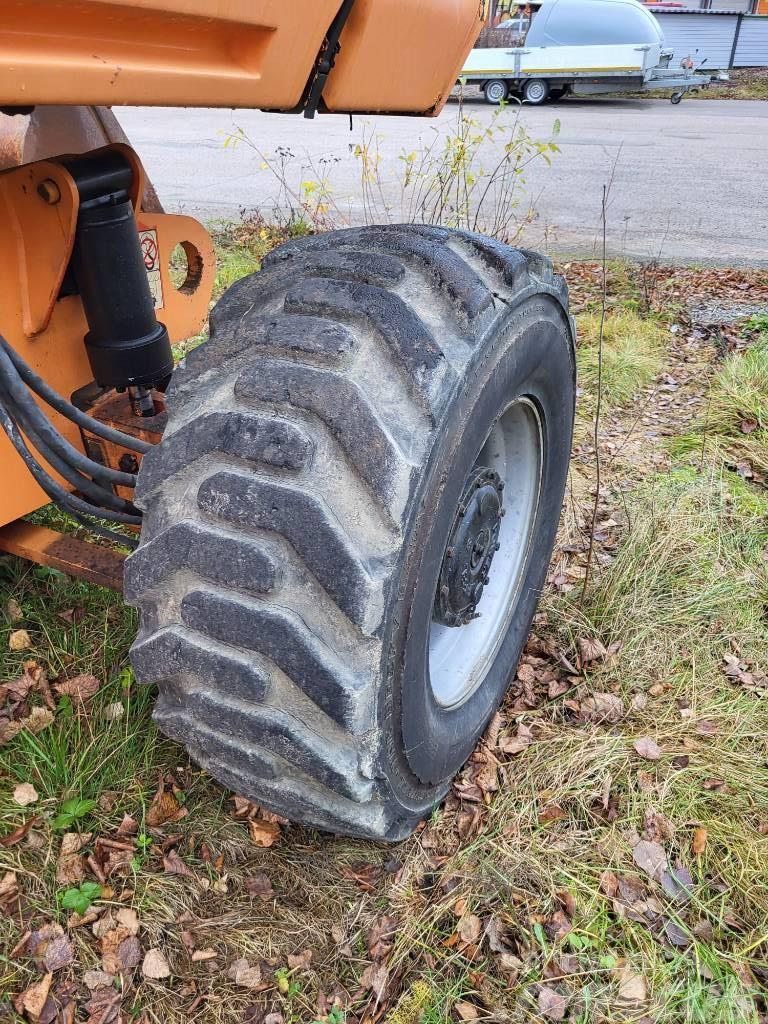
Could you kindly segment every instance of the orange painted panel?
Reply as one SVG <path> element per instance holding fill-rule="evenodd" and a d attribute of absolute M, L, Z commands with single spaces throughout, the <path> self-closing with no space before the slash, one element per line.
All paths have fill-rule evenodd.
<path fill-rule="evenodd" d="M 477 0 L 357 0 L 341 38 L 341 50 L 324 92 L 324 98 L 329 109 L 340 111 L 352 110 L 417 113 L 437 112 L 446 100 L 482 27 L 481 7 Z"/>
<path fill-rule="evenodd" d="M 0 332 L 35 372 L 66 399 L 93 379 L 83 340 L 88 328 L 78 295 L 57 298 L 62 275 L 70 256 L 74 226 L 73 205 L 77 198 L 69 176 L 54 162 L 38 162 L 0 173 L 0 231 L 8 243 L 0 247 Z M 173 343 L 197 333 L 206 321 L 215 270 L 215 256 L 210 236 L 201 225 L 189 217 L 137 211 L 138 229 L 147 233 L 158 252 L 155 291 L 158 319 L 166 326 Z M 3 486 L 0 490 L 0 527 L 48 503 L 47 499 L 0 428 L 0 463 Z M 188 254 L 188 280 L 176 288 L 169 272 L 169 256 L 178 243 Z M 83 449 L 79 429 L 40 401 L 40 405 L 56 427 L 76 448 Z M 49 179 L 60 184 L 61 200 L 50 206 L 38 196 L 36 184 Z M 137 167 L 137 192 L 141 187 L 143 173 L 134 152 L 123 146 Z"/>
<path fill-rule="evenodd" d="M 0 105 L 67 104 L 124 104 L 212 106 L 290 109 L 298 105 L 326 33 L 342 0 L 44 0 L 19 0 L 0 4 Z M 336 68 L 329 79 L 328 95 L 333 109 L 425 112 L 441 104 L 480 28 L 479 0 L 356 0 Z"/>

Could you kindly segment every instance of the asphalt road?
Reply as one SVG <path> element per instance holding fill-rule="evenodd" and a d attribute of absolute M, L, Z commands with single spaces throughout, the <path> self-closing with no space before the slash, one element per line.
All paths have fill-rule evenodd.
<path fill-rule="evenodd" d="M 607 229 L 609 252 L 677 261 L 768 263 L 768 102 L 685 100 L 677 107 L 664 100 L 604 99 L 569 100 L 556 105 L 524 109 L 519 115 L 530 135 L 543 141 L 551 137 L 556 119 L 561 127 L 556 140 L 561 150 L 549 166 L 539 162 L 528 168 L 519 211 L 535 207 L 535 219 L 524 228 L 524 244 L 579 255 L 600 252 L 602 186 L 609 183 Z M 226 136 L 240 127 L 261 153 L 273 162 L 281 146 L 291 151 L 289 178 L 293 187 L 327 169 L 340 214 L 352 224 L 364 220 L 359 160 L 351 150 L 365 135 L 378 141 L 382 190 L 377 202 L 392 206 L 392 219 L 400 219 L 398 175 L 402 173 L 401 155 L 449 134 L 456 123 L 458 105 L 452 100 L 436 121 L 399 117 L 356 117 L 351 134 L 347 116 L 322 116 L 311 122 L 294 116 L 230 110 L 129 108 L 115 110 L 146 167 L 168 212 L 184 212 L 205 221 L 239 216 L 239 212 L 287 204 L 276 179 L 258 153 L 246 143 L 225 147 Z M 481 124 L 490 124 L 494 109 L 474 100 L 466 108 Z M 492 142 L 482 162 L 489 167 L 503 145 Z M 509 120 L 516 116 L 509 107 L 500 116 Z"/>

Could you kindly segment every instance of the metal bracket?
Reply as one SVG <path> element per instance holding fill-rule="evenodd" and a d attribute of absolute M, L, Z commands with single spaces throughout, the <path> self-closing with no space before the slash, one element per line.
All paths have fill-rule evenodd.
<path fill-rule="evenodd" d="M 335 59 L 340 49 L 339 38 L 354 5 L 354 0 L 344 0 L 327 33 L 324 44 L 318 56 L 314 72 L 315 76 L 310 85 L 304 109 L 304 117 L 312 120 L 317 112 L 328 77 L 335 63 Z"/>

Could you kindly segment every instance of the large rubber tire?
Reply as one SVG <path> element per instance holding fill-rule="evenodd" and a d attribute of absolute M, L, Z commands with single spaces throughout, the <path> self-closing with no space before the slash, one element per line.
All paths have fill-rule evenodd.
<path fill-rule="evenodd" d="M 575 390 L 573 334 L 564 284 L 546 259 L 472 234 L 418 225 L 346 230 L 286 243 L 269 256 L 262 271 L 232 286 L 211 313 L 211 340 L 191 353 L 174 374 L 168 394 L 168 427 L 162 442 L 143 459 L 136 499 L 145 512 L 140 548 L 126 562 L 125 597 L 141 609 L 141 629 L 131 654 L 138 679 L 159 682 L 156 721 L 219 781 L 281 814 L 328 830 L 391 840 L 402 838 L 441 799 L 503 697 L 527 635 L 554 543 L 570 453 Z M 511 615 L 482 683 L 456 707 L 442 707 L 431 687 L 427 648 L 437 577 L 468 472 L 499 415 L 518 398 L 535 411 L 541 430 L 540 492 Z"/>

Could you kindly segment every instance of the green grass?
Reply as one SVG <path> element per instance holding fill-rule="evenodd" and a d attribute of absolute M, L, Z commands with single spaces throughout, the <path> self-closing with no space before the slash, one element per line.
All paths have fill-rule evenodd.
<path fill-rule="evenodd" d="M 124 1009 L 131 1020 L 147 1009 L 150 1021 L 241 1024 L 250 1006 L 282 1014 L 286 1024 L 315 1024 L 318 993 L 352 992 L 346 1024 L 357 1024 L 376 1002 L 361 986 L 371 925 L 385 913 L 398 921 L 390 969 L 394 987 L 383 1012 L 387 1024 L 455 1024 L 460 1001 L 476 1006 L 480 1020 L 537 1021 L 541 986 L 555 989 L 568 1000 L 568 1024 L 760 1024 L 758 991 L 768 965 L 768 699 L 724 675 L 723 654 L 733 652 L 765 669 L 768 646 L 768 491 L 729 470 L 736 444 L 758 451 L 768 406 L 761 321 L 746 328 L 752 344 L 714 368 L 707 430 L 671 442 L 671 470 L 606 462 L 601 517 L 615 516 L 617 545 L 602 552 L 586 597 L 547 589 L 535 625 L 544 670 L 561 672 L 562 658 L 574 665 L 584 638 L 619 645 L 611 660 L 590 664 L 563 695 L 520 708 L 512 694 L 502 712 L 502 733 L 513 734 L 520 722 L 533 729 L 534 743 L 513 758 L 501 756 L 499 788 L 478 804 L 448 801 L 415 838 L 393 849 L 288 826 L 273 849 L 255 848 L 244 824 L 233 819 L 230 795 L 189 762 L 182 749 L 160 736 L 151 721 L 153 690 L 136 686 L 126 665 L 137 619 L 117 595 L 12 559 L 0 559 L 0 680 L 16 677 L 29 657 L 46 666 L 52 679 L 93 671 L 103 687 L 85 709 L 60 700 L 53 724 L 35 736 L 23 732 L 0 751 L 0 836 L 38 815 L 31 841 L 0 850 L 0 873 L 16 871 L 25 900 L 25 928 L 68 918 L 54 874 L 62 831 L 51 826 L 69 798 L 97 801 L 77 824 L 93 837 L 113 838 L 125 812 L 137 819 L 143 837 L 130 870 L 113 878 L 95 906 L 130 905 L 140 914 L 142 947 L 159 946 L 169 958 L 174 976 L 160 985 L 135 976 Z M 641 315 L 642 279 L 637 267 L 611 266 L 612 301 L 604 337 L 605 406 L 626 427 L 636 416 L 634 401 L 671 362 L 670 337 L 659 314 Z M 689 902 L 678 906 L 632 862 L 632 840 L 660 822 L 668 831 L 662 842 L 670 862 L 688 868 L 693 879 Z M 275 239 L 263 225 L 222 231 L 218 290 L 258 264 Z M 579 317 L 579 363 L 584 415 L 594 410 L 598 327 L 593 285 Z M 239 990 L 227 977 L 228 966 L 240 957 L 271 965 L 293 985 L 290 995 Z M 640 883 L 651 920 L 621 913 L 600 886 L 605 870 Z M 145 812 L 162 776 L 176 785 L 188 816 L 166 827 L 149 828 Z M 467 951 L 454 942 L 460 914 L 467 911 L 503 930 L 508 962 L 483 939 Z M 58 973 L 56 982 L 72 980 L 83 1006 L 82 973 L 100 965 L 98 945 L 83 929 L 72 929 L 77 964 Z M 586 723 L 577 712 L 586 697 L 607 691 L 621 699 L 624 713 L 614 723 Z M 0 958 L 0 993 L 19 992 L 39 977 L 32 960 Z M 578 461 L 585 494 L 569 494 L 568 519 L 581 539 L 591 504 L 592 466 Z M 623 1005 L 618 993 L 625 968 L 643 976 L 648 1003 Z M 198 947 L 214 947 L 217 960 L 192 964 L 181 933 L 191 914 Z M 163 872 L 163 846 L 169 835 L 195 880 Z M 257 872 L 269 874 L 275 898 L 251 899 L 243 880 Z M 382 866 L 381 878 L 366 892 L 346 872 L 363 864 Z M 0 917 L 0 949 L 10 950 L 21 936 L 18 920 Z M 26 809 L 14 804 L 12 790 L 21 781 L 33 783 L 41 799 Z M 551 921 L 569 892 L 571 932 L 554 938 Z M 663 751 L 659 761 L 640 760 L 632 742 L 648 735 Z M 690 946 L 676 949 L 660 931 L 669 919 L 691 937 Z M 29 630 L 33 649 L 11 654 L 7 636 L 19 626 Z M 308 972 L 290 972 L 286 957 L 309 947 L 315 952 Z M 456 811 L 480 814 L 476 833 L 461 836 Z M 737 429 L 745 402 L 761 426 L 746 436 Z M 695 828 L 708 831 L 703 853 L 690 849 Z M 4 612 L 11 597 L 21 608 L 22 620 L 10 622 Z M 542 809 L 555 805 L 563 812 L 555 821 L 541 820 Z M 205 1000 L 190 1016 L 191 985 Z M 477 765 L 470 762 L 460 778 L 471 783 Z M 119 704 L 124 712 L 112 721 L 103 711 Z M 569 564 L 584 567 L 578 543 Z M 59 527 L 58 514 L 44 510 L 45 522 Z M 597 812 L 609 800 L 611 816 Z"/>
<path fill-rule="evenodd" d="M 757 328 L 756 339 L 745 351 L 729 354 L 712 379 L 705 414 L 693 431 L 672 440 L 670 446 L 673 454 L 695 459 L 703 454 L 715 459 L 733 464 L 743 464 L 765 476 L 768 472 L 768 331 L 760 330 L 761 320 L 754 320 L 751 324 Z"/>
<path fill-rule="evenodd" d="M 624 406 L 648 385 L 660 370 L 665 333 L 652 319 L 644 318 L 630 310 L 607 313 L 604 324 L 602 374 L 604 402 L 610 406 Z M 597 378 L 600 325 L 600 313 L 586 313 L 577 318 L 578 340 L 577 356 L 580 384 L 589 395 L 595 392 Z"/>

